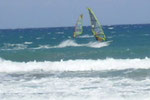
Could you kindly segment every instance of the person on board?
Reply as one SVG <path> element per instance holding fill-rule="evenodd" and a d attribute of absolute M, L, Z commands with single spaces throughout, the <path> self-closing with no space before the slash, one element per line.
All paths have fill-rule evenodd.
<path fill-rule="evenodd" d="M 106 38 L 99 37 L 97 32 L 95 35 L 96 40 L 100 41 L 101 42 L 106 40 Z"/>
<path fill-rule="evenodd" d="M 103 38 L 102 38 L 97 35 L 95 35 L 96 40 L 100 41 L 101 43 L 103 40 Z"/>

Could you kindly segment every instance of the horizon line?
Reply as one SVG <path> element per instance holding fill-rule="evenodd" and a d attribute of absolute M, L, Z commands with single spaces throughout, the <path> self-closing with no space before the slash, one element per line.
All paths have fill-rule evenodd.
<path fill-rule="evenodd" d="M 3 28 L 1 29 L 0 27 L 0 30 L 11 30 L 24 29 L 38 29 L 51 28 L 63 28 L 72 27 L 76 27 L 74 26 L 60 26 L 56 27 L 58 26 L 54 27 L 48 27 L 44 26 L 46 27 L 42 26 L 44 27 L 32 27 L 18 28 Z M 103 24 L 102 26 L 112 26 L 125 25 L 142 25 L 147 24 L 145 25 L 149 24 L 150 24 L 150 23 L 136 23 L 134 24 L 113 24 L 107 25 Z M 84 25 L 86 26 L 82 26 L 85 27 L 89 27 L 91 25 Z"/>

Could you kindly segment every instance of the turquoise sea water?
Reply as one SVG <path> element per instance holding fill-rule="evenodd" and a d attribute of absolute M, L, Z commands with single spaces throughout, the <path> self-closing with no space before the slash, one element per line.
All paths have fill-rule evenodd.
<path fill-rule="evenodd" d="M 73 38 L 74 27 L 43 28 L 17 29 L 1 29 L 0 32 L 0 100 L 21 100 L 19 99 L 27 100 L 33 100 L 37 99 L 42 100 L 86 100 L 84 99 L 93 100 L 149 100 L 150 94 L 150 24 L 137 24 L 133 25 L 118 25 L 104 26 L 104 31 L 107 37 L 107 41 L 101 43 L 95 40 L 91 32 L 91 27 L 84 27 L 83 35 L 77 38 Z"/>

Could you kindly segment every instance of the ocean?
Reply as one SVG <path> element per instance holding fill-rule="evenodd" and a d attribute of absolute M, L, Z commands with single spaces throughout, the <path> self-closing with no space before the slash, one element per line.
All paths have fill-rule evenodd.
<path fill-rule="evenodd" d="M 104 31 L 107 37 L 107 42 L 100 42 L 96 41 L 92 34 L 90 26 L 84 26 L 84 31 L 82 35 L 77 38 L 73 38 L 74 27 L 39 28 L 15 29 L 0 29 L 0 100 L 149 100 L 150 98 L 150 24 L 131 24 L 127 25 L 107 25 L 103 26 Z"/>

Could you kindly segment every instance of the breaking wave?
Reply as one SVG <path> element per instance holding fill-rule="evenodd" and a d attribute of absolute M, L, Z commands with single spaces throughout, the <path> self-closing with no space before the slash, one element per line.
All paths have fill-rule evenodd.
<path fill-rule="evenodd" d="M 120 59 L 108 58 L 103 60 L 101 59 L 96 60 L 84 59 L 72 60 L 62 61 L 64 60 L 58 61 L 49 61 L 39 62 L 35 61 L 27 62 L 15 62 L 8 60 L 0 59 L 0 72 L 10 72 L 31 71 L 35 70 L 52 71 L 88 71 L 92 70 L 96 71 L 105 70 L 115 70 L 132 69 L 146 69 L 150 68 L 150 58 L 138 59 Z"/>
<path fill-rule="evenodd" d="M 113 27 L 108 27 L 109 30 L 113 30 L 115 28 Z"/>
<path fill-rule="evenodd" d="M 92 35 L 81 35 L 83 36 L 79 36 L 79 38 L 90 38 L 95 36 Z"/>
<path fill-rule="evenodd" d="M 99 48 L 107 46 L 109 46 L 110 42 L 111 42 L 113 41 L 101 42 L 102 43 L 95 41 L 97 42 L 90 42 L 83 44 L 76 43 L 74 40 L 68 39 L 70 40 L 66 40 L 55 46 L 45 45 L 39 45 L 39 47 L 31 48 L 27 46 L 33 43 L 31 42 L 25 42 L 22 44 L 13 44 L 7 43 L 9 44 L 4 44 L 4 45 L 1 50 L 15 50 L 30 49 L 45 49 L 58 48 L 73 47 L 86 47 L 95 48 Z"/>
<path fill-rule="evenodd" d="M 97 42 L 91 42 L 84 44 L 79 44 L 77 43 L 73 40 L 66 40 L 60 43 L 60 44 L 56 46 L 42 45 L 41 45 L 37 48 L 35 49 L 40 49 L 44 48 L 42 49 L 46 48 L 44 49 L 55 48 L 59 48 L 72 47 L 83 47 L 81 46 L 86 47 L 95 48 L 99 48 L 107 46 L 109 46 L 110 42 L 111 42 L 113 41 L 101 42 L 102 43 L 95 41 Z"/>
<path fill-rule="evenodd" d="M 27 44 L 32 44 L 32 42 L 24 42 L 24 44 L 14 44 L 8 43 L 4 43 L 4 45 L 1 50 L 17 50 L 26 49 L 28 47 Z"/>

